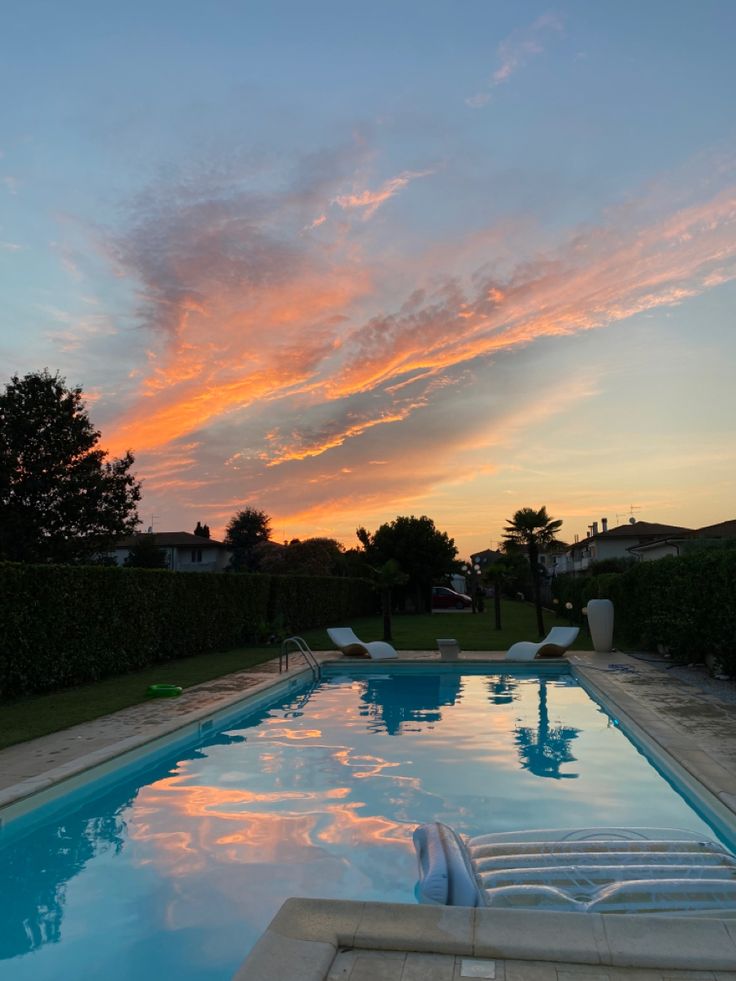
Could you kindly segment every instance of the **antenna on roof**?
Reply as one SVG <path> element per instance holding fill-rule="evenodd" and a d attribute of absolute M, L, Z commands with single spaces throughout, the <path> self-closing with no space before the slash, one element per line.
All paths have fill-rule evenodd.
<path fill-rule="evenodd" d="M 626 516 L 626 513 L 630 516 L 628 520 L 630 524 L 635 524 L 637 519 L 634 516 L 634 512 L 637 511 L 642 510 L 641 506 L 630 505 L 628 512 L 624 513 L 622 514 L 617 513 L 615 517 L 616 517 L 617 526 L 619 522 L 619 519 Z"/>

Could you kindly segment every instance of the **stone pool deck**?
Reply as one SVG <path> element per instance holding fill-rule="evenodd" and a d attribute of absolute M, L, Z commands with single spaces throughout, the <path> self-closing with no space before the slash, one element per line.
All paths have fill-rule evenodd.
<path fill-rule="evenodd" d="M 280 978 L 291 981 L 454 981 L 469 977 L 517 981 L 736 981 L 736 919 L 538 913 L 530 911 L 452 910 L 406 905 L 288 900 L 237 975 L 238 981 Z M 683 671 L 659 661 L 618 653 L 570 652 L 568 659 L 586 686 L 603 699 L 623 725 L 713 809 L 724 823 L 736 826 L 736 696 L 732 685 L 715 685 L 696 671 Z M 197 723 L 252 694 L 260 694 L 286 678 L 296 678 L 306 671 L 300 658 L 292 657 L 289 672 L 278 675 L 278 659 L 187 689 L 180 698 L 151 701 L 73 728 L 0 751 L 0 807 L 23 811 L 29 796 L 80 776 L 93 765 L 113 764 L 117 757 Z M 503 661 L 503 652 L 463 652 L 459 661 Z M 401 652 L 403 661 L 440 660 L 437 651 Z M 334 660 L 337 652 L 320 652 L 319 661 Z"/>

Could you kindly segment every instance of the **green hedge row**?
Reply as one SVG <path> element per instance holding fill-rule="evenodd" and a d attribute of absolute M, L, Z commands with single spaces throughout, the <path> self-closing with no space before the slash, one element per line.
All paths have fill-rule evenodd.
<path fill-rule="evenodd" d="M 567 601 L 573 603 L 572 618 L 581 623 L 581 611 L 590 598 L 608 598 L 613 601 L 615 612 L 615 632 L 618 642 L 650 650 L 665 648 L 679 661 L 702 661 L 712 655 L 729 675 L 736 675 L 736 548 L 696 552 L 685 556 L 638 563 L 626 572 L 584 577 L 562 576 L 553 582 L 553 593 L 562 611 Z"/>
<path fill-rule="evenodd" d="M 325 626 L 372 612 L 376 599 L 367 581 L 350 579 L 244 574 L 173 573 L 159 570 L 94 567 L 45 566 L 0 563 L 0 697 L 11 697 L 79 684 L 185 656 L 224 650 L 265 639 L 272 632 L 286 635 L 309 627 Z"/>

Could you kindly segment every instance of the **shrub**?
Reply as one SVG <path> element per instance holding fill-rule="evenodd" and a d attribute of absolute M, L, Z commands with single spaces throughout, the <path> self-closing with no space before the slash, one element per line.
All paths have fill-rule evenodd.
<path fill-rule="evenodd" d="M 374 602 L 369 583 L 360 580 L 238 574 L 176 573 L 160 570 L 0 563 L 0 607 L 5 617 L 0 637 L 0 695 L 9 697 L 85 683 L 184 656 L 229 649 L 257 640 L 272 632 L 276 619 L 293 630 L 326 624 L 366 613 Z"/>
<path fill-rule="evenodd" d="M 609 598 L 614 602 L 616 636 L 619 642 L 652 650 L 664 647 L 679 661 L 701 661 L 710 656 L 716 659 L 729 674 L 736 676 L 736 549 L 701 550 L 684 556 L 636 564 L 625 572 L 583 577 L 561 576 L 553 582 L 553 592 L 561 609 L 568 600 L 573 603 L 573 618 L 581 622 L 580 610 L 591 598 Z"/>

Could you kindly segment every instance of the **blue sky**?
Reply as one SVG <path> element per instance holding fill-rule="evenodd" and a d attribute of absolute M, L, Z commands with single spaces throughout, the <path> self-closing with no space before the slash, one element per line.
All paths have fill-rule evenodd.
<path fill-rule="evenodd" d="M 84 387 L 93 417 L 112 453 L 132 448 L 144 486 L 143 519 L 163 530 L 189 529 L 200 519 L 220 530 L 236 509 L 248 503 L 272 513 L 279 536 L 332 534 L 351 544 L 358 523 L 371 527 L 400 513 L 427 513 L 468 551 L 498 539 L 503 521 L 516 507 L 547 505 L 570 538 L 594 520 L 641 505 L 640 518 L 696 526 L 729 518 L 736 465 L 732 448 L 734 336 L 734 4 L 722 3 L 276 3 L 129 3 L 25 3 L 4 11 L 0 66 L 0 273 L 5 301 L 0 316 L 2 379 L 47 365 Z"/>

